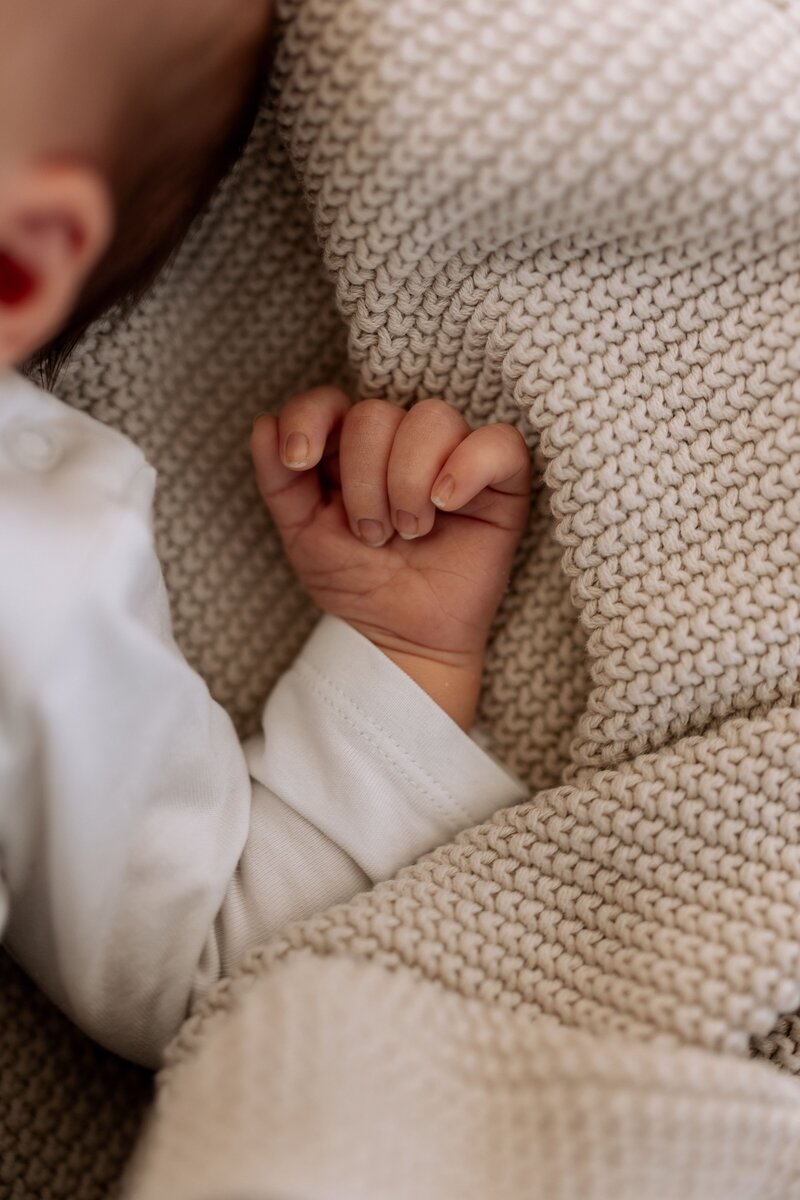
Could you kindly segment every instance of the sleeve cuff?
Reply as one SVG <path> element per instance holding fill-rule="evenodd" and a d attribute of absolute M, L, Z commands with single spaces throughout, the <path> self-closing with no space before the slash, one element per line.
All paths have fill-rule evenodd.
<path fill-rule="evenodd" d="M 256 777 L 348 852 L 373 881 L 388 878 L 403 866 L 502 808 L 525 799 L 523 788 L 468 735 L 464 733 L 418 685 L 377 648 L 343 621 L 326 615 L 272 694 L 265 716 L 265 745 L 250 767 Z"/>

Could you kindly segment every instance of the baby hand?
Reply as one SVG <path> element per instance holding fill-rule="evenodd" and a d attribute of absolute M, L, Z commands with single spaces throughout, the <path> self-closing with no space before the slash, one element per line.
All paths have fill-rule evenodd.
<path fill-rule="evenodd" d="M 523 437 L 513 427 L 495 423 L 472 432 L 458 411 L 440 400 L 423 400 L 407 411 L 385 401 L 369 400 L 352 406 L 340 390 L 325 386 L 290 399 L 278 416 L 264 415 L 255 424 L 251 444 L 260 492 L 281 534 L 287 555 L 310 596 L 320 608 L 347 621 L 404 669 L 465 729 L 473 722 L 480 687 L 486 639 L 509 575 L 515 549 L 525 527 L 530 503 L 530 461 Z"/>

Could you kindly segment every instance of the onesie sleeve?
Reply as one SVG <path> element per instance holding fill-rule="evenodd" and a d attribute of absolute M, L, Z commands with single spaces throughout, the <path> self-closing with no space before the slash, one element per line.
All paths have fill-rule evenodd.
<path fill-rule="evenodd" d="M 325 618 L 266 703 L 261 735 L 243 748 L 227 715 L 180 653 L 172 637 L 168 601 L 149 526 L 152 471 L 123 459 L 104 469 L 78 444 L 93 434 L 65 434 L 61 467 L 23 481 L 0 469 L 0 487 L 18 530 L 2 544 L 18 570 L 0 600 L 0 905 L 9 904 L 5 941 L 15 958 L 88 1034 L 123 1056 L 154 1066 L 197 998 L 254 946 L 296 920 L 350 897 L 520 794 L 516 784 L 389 660 L 345 624 Z M 128 472 L 125 489 L 102 483 Z"/>
<path fill-rule="evenodd" d="M 228 973 L 250 946 L 278 932 L 290 922 L 352 897 L 496 811 L 526 798 L 521 785 L 450 718 L 416 683 L 356 630 L 334 617 L 324 616 L 293 665 L 277 684 L 264 710 L 263 734 L 245 747 L 253 786 L 250 832 L 196 980 L 196 998 L 221 974 Z"/>
<path fill-rule="evenodd" d="M 265 713 L 265 738 L 248 748 L 252 776 L 289 802 L 298 813 L 344 847 L 373 883 L 392 876 L 398 869 L 467 827 L 480 822 L 498 809 L 524 798 L 518 784 L 401 669 L 350 625 L 327 615 L 271 695 Z"/>

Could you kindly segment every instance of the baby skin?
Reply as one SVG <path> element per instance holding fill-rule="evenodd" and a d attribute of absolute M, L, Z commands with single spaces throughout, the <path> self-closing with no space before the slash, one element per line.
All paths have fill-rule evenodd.
<path fill-rule="evenodd" d="M 12 585 L 0 589 L 0 937 L 19 963 L 82 1030 L 123 1056 L 154 1067 L 188 1013 L 255 948 L 312 914 L 349 900 L 524 795 L 518 783 L 466 731 L 474 719 L 487 636 L 528 511 L 528 455 L 519 434 L 497 424 L 472 433 L 456 410 L 429 399 L 407 411 L 375 399 L 355 406 L 329 386 L 298 397 L 254 427 L 253 448 L 259 483 L 295 569 L 324 615 L 264 700 L 259 728 L 244 742 L 200 675 L 178 651 L 151 527 L 155 473 L 130 439 L 38 387 L 12 369 L 34 358 L 48 380 L 96 316 L 143 293 L 244 143 L 258 103 L 271 5 L 264 0 L 141 0 L 123 7 L 96 0 L 0 0 L 6 103 L 0 111 L 0 556 Z"/>
<path fill-rule="evenodd" d="M 524 529 L 530 505 L 530 459 L 523 437 L 513 426 L 492 423 L 473 432 L 457 409 L 438 399 L 423 400 L 407 411 L 385 401 L 372 399 L 353 405 L 339 389 L 323 386 L 290 399 L 277 416 L 263 415 L 255 423 L 251 444 L 259 490 L 279 530 L 288 559 L 317 607 L 348 622 L 400 667 L 466 731 L 474 722 L 487 639 L 494 615 L 509 578 L 514 552 Z"/>

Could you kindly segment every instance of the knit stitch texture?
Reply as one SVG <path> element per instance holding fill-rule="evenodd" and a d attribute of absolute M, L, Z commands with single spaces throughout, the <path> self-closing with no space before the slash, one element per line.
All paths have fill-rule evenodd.
<path fill-rule="evenodd" d="M 91 341 L 68 380 L 68 397 L 136 438 L 160 470 L 158 532 L 181 643 L 244 730 L 314 620 L 278 552 L 251 485 L 244 449 L 250 417 L 298 386 L 353 370 L 357 391 L 406 402 L 434 393 L 455 402 L 471 420 L 513 419 L 527 435 L 541 476 L 532 523 L 492 641 L 482 712 L 499 753 L 531 784 L 532 801 L 467 833 L 369 894 L 289 930 L 207 998 L 179 1035 L 134 1186 L 137 1197 L 277 1196 L 437 1196 L 789 1197 L 798 1190 L 797 1082 L 747 1053 L 795 1068 L 800 998 L 800 499 L 800 23 L 793 0 L 625 0 L 621 3 L 463 0 L 284 0 L 273 95 L 240 170 L 167 279 L 129 324 Z M 391 1128 L 403 1155 L 391 1154 L 380 1130 Z"/>

